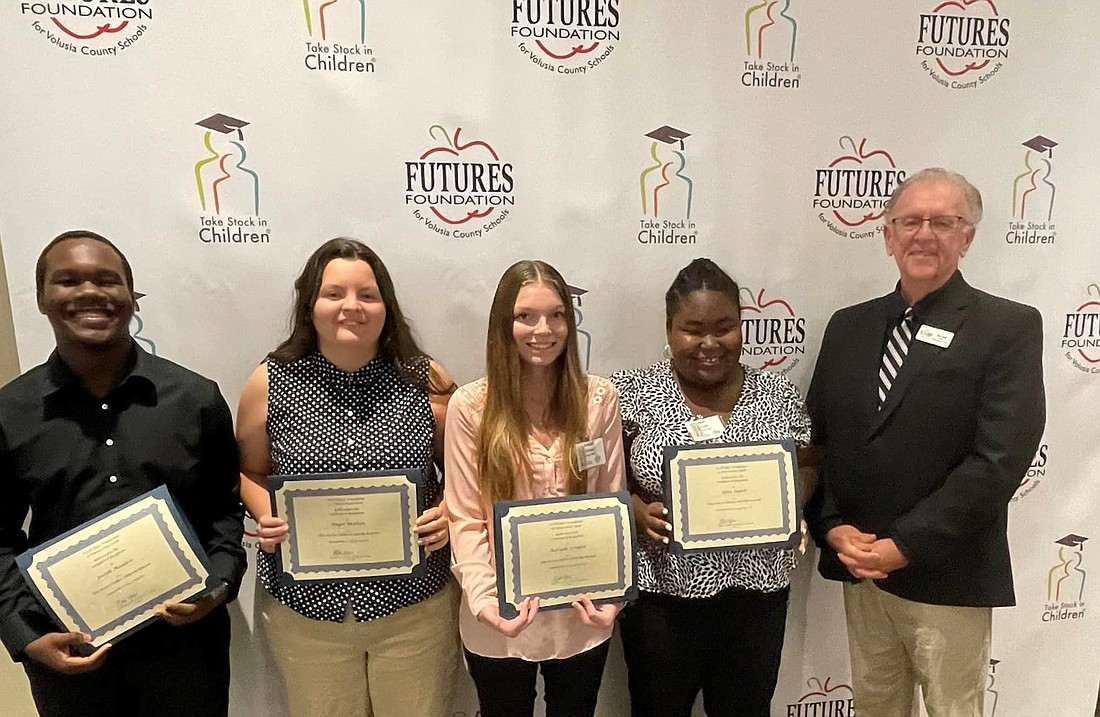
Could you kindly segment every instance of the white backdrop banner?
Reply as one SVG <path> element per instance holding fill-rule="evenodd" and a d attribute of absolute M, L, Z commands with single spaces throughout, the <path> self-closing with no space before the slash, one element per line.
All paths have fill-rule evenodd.
<path fill-rule="evenodd" d="M 1010 509 L 1018 606 L 996 611 L 987 703 L 989 717 L 1091 715 L 1100 669 L 1097 592 L 1100 452 L 1093 414 L 1100 398 L 1100 246 L 1092 240 L 1100 220 L 1100 145 L 1089 128 L 1100 111 L 1100 6 L 999 0 L 691 0 L 276 0 L 87 0 L 10 2 L 0 10 L 3 105 L 0 111 L 0 226 L 22 366 L 44 361 L 54 340 L 34 301 L 33 262 L 48 240 L 65 229 L 90 228 L 116 241 L 133 263 L 142 306 L 132 330 L 143 346 L 217 380 L 233 405 L 249 372 L 286 333 L 292 282 L 312 249 L 335 235 L 361 237 L 384 258 L 425 347 L 463 383 L 483 373 L 485 325 L 493 289 L 504 268 L 522 257 L 549 260 L 576 287 L 584 355 L 591 371 L 601 374 L 654 361 L 663 347 L 663 294 L 678 269 L 697 256 L 711 256 L 742 284 L 746 364 L 786 373 L 805 390 L 827 318 L 835 309 L 891 290 L 897 273 L 883 249 L 880 219 L 884 198 L 908 172 L 940 165 L 965 173 L 985 194 L 986 214 L 962 270 L 973 285 L 1038 307 L 1045 318 L 1048 415 L 1046 437 Z M 795 576 L 782 670 L 772 709 L 777 717 L 850 717 L 850 677 L 838 586 L 817 578 L 810 553 Z M 252 577 L 234 609 L 234 715 L 282 714 L 280 691 L 252 628 Z M 610 659 L 599 711 L 603 717 L 626 715 L 625 670 L 616 650 Z M 474 717 L 476 704 L 468 683 L 456 698 L 455 714 Z"/>

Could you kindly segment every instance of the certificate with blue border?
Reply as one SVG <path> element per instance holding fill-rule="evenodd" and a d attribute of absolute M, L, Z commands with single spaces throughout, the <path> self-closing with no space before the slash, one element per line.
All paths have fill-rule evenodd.
<path fill-rule="evenodd" d="M 510 618 L 518 614 L 518 605 L 526 598 L 539 597 L 541 609 L 565 608 L 580 597 L 587 597 L 595 603 L 635 599 L 638 591 L 632 505 L 629 493 L 625 492 L 499 502 L 493 505 L 498 601 L 501 616 Z"/>
<path fill-rule="evenodd" d="M 674 552 L 704 550 L 797 547 L 801 540 L 801 511 L 798 493 L 799 485 L 794 441 L 715 444 L 711 443 L 678 447 L 666 447 L 664 453 L 664 497 L 672 529 L 668 548 Z"/>
<path fill-rule="evenodd" d="M 204 591 L 209 577 L 209 564 L 203 548 L 166 488 L 162 486 L 17 557 L 17 565 L 38 597 L 65 629 L 89 634 L 93 645 L 116 641 L 156 619 L 153 609 L 163 601 L 184 601 Z"/>
<path fill-rule="evenodd" d="M 415 522 L 421 511 L 423 471 L 418 468 L 393 471 L 271 476 L 268 481 L 274 515 L 286 517 L 290 530 L 288 538 L 275 553 L 283 581 L 363 580 L 420 577 L 425 571 L 423 551 L 413 530 Z"/>

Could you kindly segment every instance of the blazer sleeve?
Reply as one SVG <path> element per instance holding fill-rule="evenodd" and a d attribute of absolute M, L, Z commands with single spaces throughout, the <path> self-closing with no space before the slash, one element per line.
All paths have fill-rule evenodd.
<path fill-rule="evenodd" d="M 830 364 L 835 360 L 832 349 L 837 318 L 834 314 L 825 331 L 812 379 L 807 394 L 806 405 L 811 425 L 811 444 L 826 446 L 828 438 L 828 427 L 826 422 L 825 393 L 828 384 Z M 812 535 L 816 543 L 821 547 L 827 547 L 825 537 L 830 530 L 840 525 L 844 522 L 830 492 L 827 468 L 827 460 L 819 467 L 819 478 L 817 490 L 805 509 L 804 513 Z"/>
<path fill-rule="evenodd" d="M 1003 512 L 1031 461 L 1042 436 L 1045 423 L 1045 399 L 1042 358 L 1042 320 L 1038 311 L 1028 306 L 1020 306 L 1020 310 L 998 320 L 999 334 L 992 347 L 981 384 L 974 443 L 968 455 L 947 477 L 944 484 L 895 521 L 887 533 L 912 564 L 928 563 L 946 560 L 957 546 L 968 540 L 968 536 L 994 523 Z"/>

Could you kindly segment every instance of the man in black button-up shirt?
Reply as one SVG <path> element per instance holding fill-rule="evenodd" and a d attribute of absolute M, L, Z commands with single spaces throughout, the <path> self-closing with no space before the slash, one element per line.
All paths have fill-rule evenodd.
<path fill-rule="evenodd" d="M 231 414 L 215 383 L 177 365 L 144 352 L 129 336 L 128 328 L 135 306 L 132 274 L 127 260 L 107 239 L 89 232 L 67 232 L 46 247 L 37 265 L 37 298 L 54 331 L 57 347 L 49 360 L 0 389 L 0 638 L 14 659 L 24 663 L 38 710 L 44 715 L 226 715 L 228 704 L 229 660 L 229 620 L 224 604 L 235 597 L 247 562 L 241 543 L 243 511 L 238 494 L 238 463 Z M 89 652 L 83 635 L 61 631 L 26 585 L 15 564 L 16 556 L 163 484 L 193 526 L 210 560 L 212 575 L 224 585 L 191 603 L 166 603 L 157 608 L 161 620 L 115 645 Z M 29 536 L 22 529 L 29 508 L 32 512 Z"/>

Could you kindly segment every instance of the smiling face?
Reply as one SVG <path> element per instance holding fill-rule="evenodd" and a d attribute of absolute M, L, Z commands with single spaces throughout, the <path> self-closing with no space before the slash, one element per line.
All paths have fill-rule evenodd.
<path fill-rule="evenodd" d="M 960 187 L 945 181 L 928 180 L 916 183 L 902 192 L 887 218 L 884 229 L 884 235 L 887 254 L 893 257 L 899 270 L 902 293 L 910 304 L 915 302 L 944 285 L 951 278 L 974 238 L 975 228 L 971 223 L 965 194 Z M 938 216 L 961 216 L 965 221 L 956 229 L 949 232 L 934 233 L 929 222 L 923 222 L 915 232 L 906 232 L 893 224 L 892 219 L 912 217 L 925 219 Z"/>
<path fill-rule="evenodd" d="M 526 368 L 543 368 L 552 366 L 563 353 L 569 333 L 565 306 L 559 293 L 552 287 L 543 283 L 531 283 L 523 286 L 518 292 L 513 311 L 513 335 L 522 366 Z"/>
<path fill-rule="evenodd" d="M 373 271 L 368 263 L 360 259 L 337 258 L 328 262 L 323 272 L 318 293 L 313 306 L 313 322 L 317 333 L 318 347 L 322 354 L 344 353 L 351 349 L 361 350 L 368 359 L 377 354 L 379 339 L 386 321 L 386 310 Z"/>
<path fill-rule="evenodd" d="M 46 253 L 43 289 L 39 301 L 39 309 L 50 321 L 58 345 L 95 349 L 115 348 L 129 344 L 129 323 L 136 308 L 131 287 L 127 286 L 122 257 L 108 245 L 89 238 L 74 238 L 59 242 Z"/>
<path fill-rule="evenodd" d="M 739 305 L 723 292 L 704 289 L 692 292 L 680 304 L 675 314 L 671 317 L 667 331 L 667 338 L 672 357 L 673 368 L 684 383 L 699 388 L 719 388 L 736 378 L 742 349 L 742 337 Z"/>

